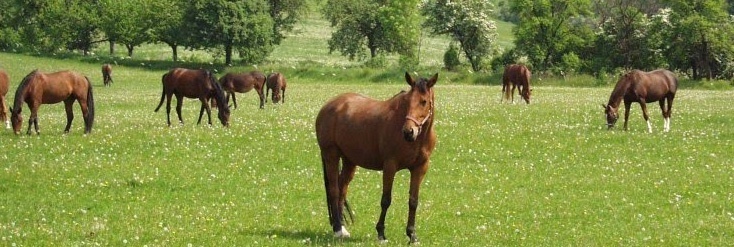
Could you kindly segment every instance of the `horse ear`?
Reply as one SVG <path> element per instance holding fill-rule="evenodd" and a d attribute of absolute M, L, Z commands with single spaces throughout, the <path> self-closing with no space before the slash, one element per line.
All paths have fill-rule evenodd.
<path fill-rule="evenodd" d="M 438 73 L 437 73 L 433 75 L 429 80 L 427 84 L 427 87 L 430 88 L 434 86 L 437 81 L 438 77 Z"/>
<path fill-rule="evenodd" d="M 406 70 L 405 77 L 406 81 L 412 88 L 415 84 L 415 82 L 408 72 Z"/>

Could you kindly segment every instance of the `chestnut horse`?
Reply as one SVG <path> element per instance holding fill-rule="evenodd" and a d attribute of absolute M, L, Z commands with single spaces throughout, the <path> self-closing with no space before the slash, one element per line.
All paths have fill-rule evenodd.
<path fill-rule="evenodd" d="M 511 100 L 512 103 L 514 103 L 514 93 L 516 86 L 518 89 L 518 91 L 527 104 L 529 104 L 531 95 L 530 82 L 532 74 L 528 68 L 523 65 L 513 64 L 511 65 L 507 65 L 505 68 L 502 81 L 503 85 L 502 89 L 503 95 L 501 102 L 505 100 Z"/>
<path fill-rule="evenodd" d="M 392 183 L 398 170 L 406 169 L 410 170 L 409 209 L 406 233 L 412 243 L 418 241 L 415 231 L 415 218 L 418 205 L 420 185 L 429 167 L 429 159 L 436 143 L 436 134 L 433 129 L 435 105 L 433 87 L 437 81 L 438 73 L 429 79 L 422 78 L 415 80 L 406 72 L 405 78 L 410 87 L 410 91 L 400 93 L 385 101 L 378 101 L 359 94 L 349 93 L 338 96 L 327 102 L 319 112 L 315 123 L 317 140 L 321 153 L 329 217 L 333 231 L 338 238 L 351 236 L 342 223 L 345 204 L 351 217 L 351 211 L 346 201 L 348 188 L 358 165 L 369 170 L 383 170 L 383 182 L 381 202 L 381 212 L 376 227 L 379 241 L 385 241 L 385 219 L 387 211 L 391 204 Z M 342 163 L 341 170 L 339 163 L 340 159 Z"/>
<path fill-rule="evenodd" d="M 9 77 L 5 71 L 1 69 L 0 70 L 0 121 L 4 122 L 6 126 L 6 130 L 10 128 L 10 123 L 7 113 L 8 115 L 8 107 L 6 97 L 6 95 L 9 89 Z"/>
<path fill-rule="evenodd" d="M 612 92 L 608 102 L 604 107 L 607 120 L 608 129 L 611 129 L 619 118 L 618 111 L 621 101 L 624 100 L 625 110 L 624 130 L 628 129 L 628 122 L 630 107 L 633 102 L 639 102 L 648 128 L 648 132 L 652 133 L 652 128 L 649 119 L 646 103 L 658 101 L 664 118 L 664 132 L 670 131 L 670 121 L 672 106 L 678 86 L 678 81 L 676 77 L 672 72 L 662 69 L 649 72 L 637 70 L 633 70 L 625 74 L 619 79 Z M 664 106 L 667 100 L 667 108 Z"/>
<path fill-rule="evenodd" d="M 272 90 L 272 103 L 278 103 L 282 99 L 285 104 L 285 93 L 287 84 L 284 76 L 280 73 L 271 73 L 267 79 L 267 88 L 265 94 L 266 102 L 267 100 L 268 90 Z"/>
<path fill-rule="evenodd" d="M 28 120 L 28 124 L 27 134 L 31 135 L 31 126 L 34 125 L 36 134 L 40 134 L 38 123 L 38 110 L 41 104 L 55 104 L 63 101 L 65 106 L 67 122 L 64 133 L 68 133 L 70 129 L 73 118 L 74 118 L 72 109 L 74 101 L 78 101 L 81 109 L 85 125 L 85 134 L 91 133 L 93 127 L 95 110 L 92 85 L 87 77 L 72 71 L 62 71 L 51 73 L 42 73 L 35 69 L 23 79 L 16 90 L 13 107 L 10 109 L 11 113 L 11 121 L 13 129 L 16 134 L 20 133 L 22 122 L 21 110 L 23 102 L 27 104 L 31 112 Z"/>
<path fill-rule="evenodd" d="M 112 77 L 111 76 L 112 72 L 112 68 L 110 64 L 104 64 L 102 66 L 103 84 L 106 86 L 111 86 L 111 83 L 113 83 Z"/>
<path fill-rule="evenodd" d="M 199 99 L 201 103 L 200 113 L 197 124 L 200 124 L 204 111 L 206 111 L 208 118 L 208 123 L 212 125 L 211 116 L 211 110 L 207 102 L 212 98 L 216 99 L 218 110 L 218 117 L 224 127 L 228 127 L 230 112 L 229 108 L 225 102 L 224 92 L 214 76 L 209 70 L 195 70 L 180 68 L 175 68 L 163 75 L 162 80 L 163 89 L 159 104 L 155 110 L 156 113 L 163 104 L 164 99 L 166 99 L 166 110 L 168 127 L 171 125 L 170 119 L 171 101 L 172 95 L 175 95 L 177 100 L 176 111 L 180 123 L 183 124 L 181 113 L 184 97 Z"/>
<path fill-rule="evenodd" d="M 229 103 L 229 99 L 231 94 L 235 110 L 237 107 L 235 92 L 246 93 L 250 91 L 254 88 L 258 94 L 260 101 L 260 109 L 264 108 L 264 102 L 265 98 L 263 93 L 263 89 L 266 79 L 264 74 L 258 71 L 252 71 L 248 73 L 228 73 L 220 78 L 219 82 L 226 93 L 226 102 Z"/>

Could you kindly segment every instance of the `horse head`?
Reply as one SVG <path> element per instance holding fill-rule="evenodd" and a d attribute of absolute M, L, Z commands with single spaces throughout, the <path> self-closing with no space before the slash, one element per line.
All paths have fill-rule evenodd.
<path fill-rule="evenodd" d="M 218 118 L 223 126 L 228 127 L 230 116 L 230 109 L 228 105 L 229 99 L 225 94 L 222 86 L 218 83 L 216 78 L 213 73 L 207 70 L 206 72 L 209 79 L 210 84 L 214 89 L 214 100 L 217 105 L 218 111 Z"/>
<path fill-rule="evenodd" d="M 12 107 L 8 109 L 11 113 L 11 122 L 13 130 L 16 135 L 21 133 L 20 132 L 22 123 L 22 116 L 20 115 L 22 108 L 23 107 L 19 107 L 13 108 Z"/>
<path fill-rule="evenodd" d="M 415 141 L 419 135 L 423 132 L 423 128 L 425 124 L 429 123 L 429 129 L 432 122 L 432 119 L 434 111 L 434 93 L 432 89 L 436 82 L 438 75 L 437 73 L 429 79 L 421 78 L 416 81 L 406 72 L 405 77 L 406 81 L 412 88 L 403 96 L 405 101 L 404 103 L 407 107 L 405 121 L 402 130 L 404 137 L 406 141 Z"/>
<path fill-rule="evenodd" d="M 608 130 L 609 129 L 613 128 L 619 117 L 618 110 L 618 108 L 615 108 L 610 105 L 601 105 L 605 108 L 605 112 L 607 121 Z"/>
<path fill-rule="evenodd" d="M 526 101 L 527 104 L 530 104 L 530 100 L 532 89 L 529 89 L 529 86 L 527 86 L 523 88 L 521 94 L 522 98 Z"/>

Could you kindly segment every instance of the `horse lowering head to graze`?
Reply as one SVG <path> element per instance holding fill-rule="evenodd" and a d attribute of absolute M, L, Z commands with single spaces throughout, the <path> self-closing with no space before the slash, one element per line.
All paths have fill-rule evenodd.
<path fill-rule="evenodd" d="M 433 127 L 435 116 L 435 107 L 434 86 L 438 77 L 438 73 L 429 79 L 415 79 L 406 72 L 405 79 L 410 87 L 409 91 L 400 93 L 385 101 L 376 100 L 359 94 L 349 93 L 340 95 L 327 102 L 318 113 L 315 124 L 317 141 L 321 151 L 324 179 L 330 222 L 336 237 L 350 237 L 349 233 L 343 225 L 343 210 L 345 206 L 352 215 L 346 199 L 349 184 L 354 176 L 357 166 L 372 170 L 383 170 L 383 182 L 381 202 L 381 212 L 376 227 L 378 239 L 385 242 L 385 219 L 387 211 L 391 204 L 392 185 L 397 171 L 405 169 L 410 171 L 409 209 L 406 231 L 411 243 L 418 241 L 415 231 L 415 218 L 418 205 L 420 185 L 429 167 L 429 159 L 436 143 L 436 134 Z M 342 163 L 341 169 L 339 163 L 340 159 Z"/>
<path fill-rule="evenodd" d="M 512 103 L 514 103 L 514 91 L 517 86 L 519 93 L 528 105 L 529 104 L 531 95 L 530 82 L 532 74 L 528 68 L 523 65 L 513 64 L 506 66 L 504 71 L 502 84 L 503 84 L 502 90 L 503 94 L 503 98 L 501 98 L 501 103 L 505 100 L 511 100 Z"/>
<path fill-rule="evenodd" d="M 37 112 L 41 104 L 55 104 L 60 102 L 64 102 L 67 119 L 67 123 L 64 132 L 68 133 L 70 129 L 72 121 L 74 117 L 72 108 L 75 101 L 79 102 L 85 124 L 85 134 L 91 133 L 93 127 L 95 110 L 92 86 L 88 78 L 75 72 L 69 71 L 62 71 L 51 73 L 44 73 L 34 70 L 23 79 L 16 90 L 13 107 L 10 109 L 11 113 L 11 121 L 13 129 L 16 134 L 20 133 L 22 122 L 22 104 L 25 102 L 30 109 L 30 115 L 28 120 L 28 124 L 27 134 L 31 135 L 31 126 L 35 126 L 35 132 L 40 135 Z"/>
<path fill-rule="evenodd" d="M 267 99 L 268 90 L 272 90 L 272 103 L 278 103 L 282 99 L 283 103 L 285 103 L 285 93 L 287 84 L 284 75 L 281 73 L 271 73 L 267 79 L 267 87 L 265 95 Z"/>
<path fill-rule="evenodd" d="M 226 103 L 224 92 L 214 76 L 209 70 L 196 70 L 180 68 L 175 68 L 163 75 L 162 80 L 163 89 L 159 105 L 156 107 L 155 112 L 159 110 L 166 98 L 166 110 L 168 127 L 171 125 L 170 119 L 171 101 L 172 96 L 175 95 L 177 100 L 176 110 L 180 123 L 183 124 L 181 112 L 184 97 L 199 99 L 201 102 L 201 108 L 197 124 L 200 124 L 204 111 L 206 111 L 208 118 L 208 123 L 212 125 L 210 107 L 207 103 L 212 97 L 217 101 L 218 117 L 223 126 L 228 127 L 230 114 L 230 110 Z"/>
<path fill-rule="evenodd" d="M 0 121 L 5 122 L 6 128 L 10 129 L 10 120 L 8 116 L 8 108 L 6 96 L 9 90 L 9 77 L 5 70 L 0 69 Z"/>
<path fill-rule="evenodd" d="M 672 72 L 662 69 L 649 72 L 637 70 L 633 70 L 621 76 L 614 88 L 606 105 L 601 105 L 604 106 L 608 129 L 613 128 L 619 117 L 618 111 L 620 103 L 624 100 L 625 110 L 624 130 L 628 130 L 628 122 L 630 106 L 634 102 L 638 102 L 642 108 L 644 120 L 647 122 L 648 132 L 652 133 L 652 128 L 646 106 L 650 102 L 659 102 L 660 107 L 664 118 L 664 132 L 670 131 L 670 120 L 673 102 L 678 86 L 678 81 L 676 77 Z M 667 100 L 667 109 L 665 104 Z"/>
<path fill-rule="evenodd" d="M 111 76 L 112 74 L 112 66 L 109 64 L 103 64 L 102 66 L 103 84 L 106 86 L 111 86 L 111 85 L 113 82 L 113 80 Z"/>
<path fill-rule="evenodd" d="M 226 94 L 226 101 L 229 105 L 229 98 L 232 97 L 235 110 L 237 107 L 236 92 L 242 93 L 246 93 L 254 89 L 255 89 L 258 94 L 260 102 L 260 109 L 264 108 L 265 97 L 263 91 L 264 86 L 266 79 L 265 75 L 261 72 L 257 71 L 252 71 L 247 73 L 228 73 L 220 78 L 219 82 Z"/>

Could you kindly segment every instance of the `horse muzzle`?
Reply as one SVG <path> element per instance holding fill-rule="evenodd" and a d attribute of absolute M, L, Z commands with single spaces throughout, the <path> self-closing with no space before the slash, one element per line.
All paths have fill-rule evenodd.
<path fill-rule="evenodd" d="M 420 128 L 416 126 L 412 127 L 408 127 L 407 124 L 403 129 L 403 136 L 406 141 L 411 142 L 415 141 L 420 133 L 421 131 L 421 129 Z"/>

